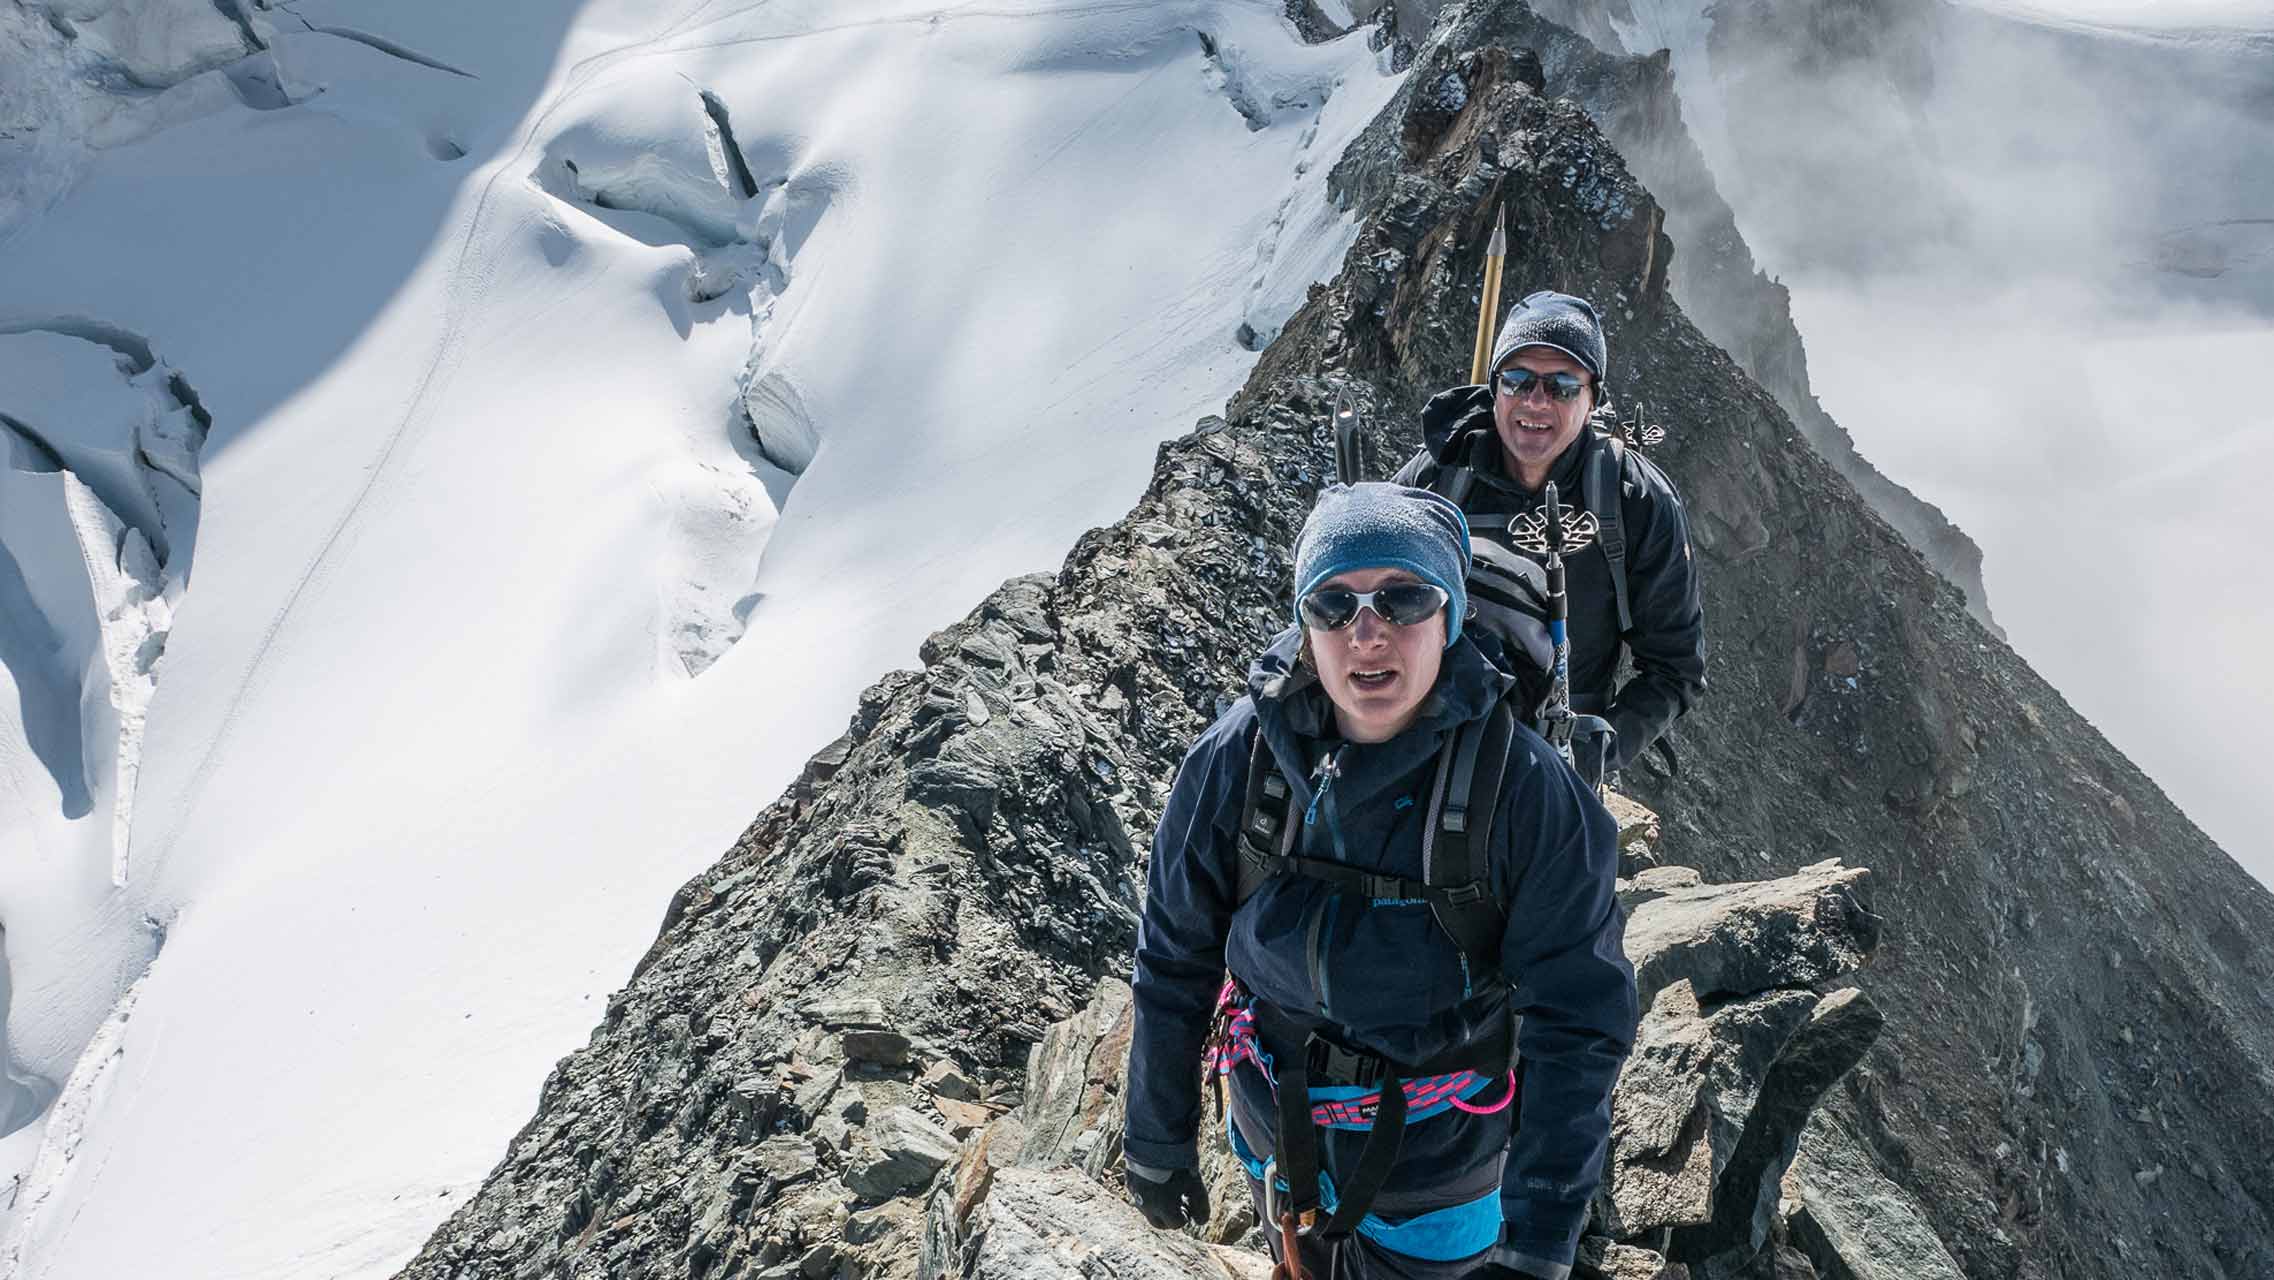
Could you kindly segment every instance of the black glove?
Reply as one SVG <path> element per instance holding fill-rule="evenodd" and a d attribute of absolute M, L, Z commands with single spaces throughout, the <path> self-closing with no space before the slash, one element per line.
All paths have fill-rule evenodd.
<path fill-rule="evenodd" d="M 1206 1221 L 1211 1211 L 1206 1187 L 1195 1171 L 1184 1169 L 1162 1171 L 1125 1164 L 1125 1179 L 1133 1201 L 1155 1229 L 1175 1229 L 1189 1221 Z"/>

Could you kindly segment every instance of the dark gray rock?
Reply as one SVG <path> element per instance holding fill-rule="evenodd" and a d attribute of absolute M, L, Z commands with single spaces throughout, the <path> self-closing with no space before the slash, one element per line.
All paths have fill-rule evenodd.
<path fill-rule="evenodd" d="M 937 1096 L 960 1101 L 977 1101 L 983 1094 L 954 1062 L 941 1059 L 928 1066 L 918 1078 L 917 1084 L 920 1089 Z"/>
<path fill-rule="evenodd" d="M 938 1171 L 956 1157 L 958 1147 L 953 1137 L 911 1109 L 903 1107 L 887 1111 L 854 1135 L 843 1179 L 847 1188 L 866 1200 L 881 1200 L 925 1189 Z"/>
<path fill-rule="evenodd" d="M 1590 1270 L 1602 1280 L 1688 1280 L 1688 1270 L 1680 1264 L 1669 1262 L 1661 1253 L 1648 1249 L 1614 1242 L 1599 1236 L 1582 1238 L 1577 1257 L 1578 1275 Z"/>
<path fill-rule="evenodd" d="M 1880 921 L 1862 903 L 1857 893 L 1868 872 L 1832 860 L 1807 867 L 1792 877 L 1767 882 L 1711 885 L 1677 889 L 1640 904 L 1629 919 L 1625 943 L 1645 1002 L 1674 981 L 1688 980 L 1701 1000 L 1815 983 L 1857 968 L 1876 943 Z"/>
<path fill-rule="evenodd" d="M 904 1066 L 911 1060 L 912 1044 L 908 1037 L 891 1030 L 863 1029 L 846 1031 L 841 1038 L 842 1051 L 848 1060 L 890 1067 Z"/>
<path fill-rule="evenodd" d="M 1700 1259 L 1728 1252 L 1750 1258 L 1770 1242 L 1783 1180 L 1809 1118 L 1826 1092 L 1860 1062 L 1881 1031 L 1884 1016 L 1862 991 L 1852 988 L 1824 996 L 1811 1010 L 1807 1021 L 1789 1033 L 1762 1077 L 1733 1150 L 1717 1174 L 1711 1222 L 1677 1231 L 1671 1252 L 1678 1257 Z"/>
<path fill-rule="evenodd" d="M 1821 1123 L 1808 1129 L 1785 1183 L 1795 1206 L 1787 1225 L 1792 1240 L 1824 1280 L 1965 1280 L 1965 1275 L 1910 1196 L 1880 1173 L 1835 1123 Z"/>

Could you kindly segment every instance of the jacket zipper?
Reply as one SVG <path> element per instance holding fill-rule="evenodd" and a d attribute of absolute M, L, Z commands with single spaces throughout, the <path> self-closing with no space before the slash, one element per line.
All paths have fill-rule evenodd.
<path fill-rule="evenodd" d="M 1328 974 L 1325 948 L 1331 940 L 1332 926 L 1340 901 L 1340 892 L 1329 892 L 1313 912 L 1306 939 L 1309 975 L 1321 1017 L 1330 1016 L 1331 984 Z M 1340 761 L 1341 747 L 1328 749 L 1315 767 L 1312 777 L 1313 795 L 1305 814 L 1304 824 L 1307 828 L 1317 822 L 1322 801 L 1329 801 L 1328 827 L 1334 843 L 1338 861 L 1347 861 L 1338 818 L 1332 811 L 1328 797 L 1341 772 Z"/>
<path fill-rule="evenodd" d="M 1330 1016 L 1331 985 L 1327 969 L 1326 945 L 1330 942 L 1340 900 L 1340 893 L 1329 893 L 1321 904 L 1314 909 L 1308 935 L 1309 973 L 1320 1015 Z"/>

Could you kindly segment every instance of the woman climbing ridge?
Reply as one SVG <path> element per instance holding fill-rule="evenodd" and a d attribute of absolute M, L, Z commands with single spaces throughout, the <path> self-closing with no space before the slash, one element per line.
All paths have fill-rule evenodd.
<path fill-rule="evenodd" d="M 1390 484 L 1330 487 L 1296 543 L 1296 622 L 1255 661 L 1247 692 L 1188 751 L 1157 832 L 1137 953 L 1125 1163 L 1131 1193 L 1154 1226 L 1173 1227 L 1208 1213 L 1197 1160 L 1202 1068 L 1230 1088 L 1224 1117 L 1282 1275 L 1299 1280 L 1565 1277 L 1605 1160 L 1610 1094 L 1638 1017 L 1615 892 L 1615 824 L 1569 766 L 1510 709 L 1511 678 L 1490 660 L 1497 641 L 1464 632 L 1470 549 L 1465 518 L 1442 497 Z"/>

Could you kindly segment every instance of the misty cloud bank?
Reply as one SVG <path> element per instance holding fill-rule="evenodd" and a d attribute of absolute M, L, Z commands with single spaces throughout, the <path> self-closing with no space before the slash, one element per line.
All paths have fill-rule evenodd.
<path fill-rule="evenodd" d="M 2266 390 L 2274 361 L 2274 5 L 2156 7 L 2129 0 L 1959 7 L 1928 0 L 1720 0 L 1629 0 L 1608 6 L 1608 25 L 1632 53 L 1671 48 L 1685 117 L 1762 266 L 1789 286 L 1818 396 L 1880 469 L 1943 509 L 1983 547 L 1989 600 L 2012 643 L 2256 876 L 2274 880 L 2274 790 L 2259 784 L 2259 761 L 2274 745 L 2274 679 L 2262 656 L 2274 631 L 2274 499 L 2274 409 Z"/>

